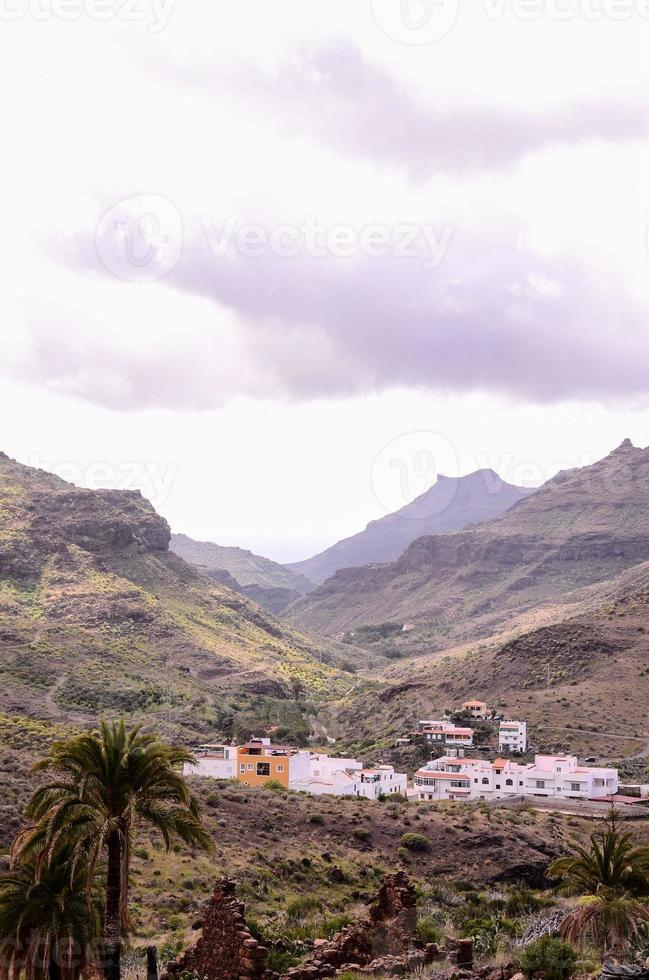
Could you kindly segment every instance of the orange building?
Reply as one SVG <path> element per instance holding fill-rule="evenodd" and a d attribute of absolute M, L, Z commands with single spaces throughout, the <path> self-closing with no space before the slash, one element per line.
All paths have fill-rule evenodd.
<path fill-rule="evenodd" d="M 261 786 L 271 780 L 276 780 L 288 789 L 290 779 L 301 778 L 309 772 L 309 753 L 286 745 L 274 745 L 267 739 L 252 739 L 247 743 L 237 748 L 237 780 L 251 786 Z"/>

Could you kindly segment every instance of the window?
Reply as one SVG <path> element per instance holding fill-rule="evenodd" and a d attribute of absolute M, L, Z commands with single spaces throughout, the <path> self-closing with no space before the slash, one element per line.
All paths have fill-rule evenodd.
<path fill-rule="evenodd" d="M 254 771 L 254 765 L 255 764 L 249 763 L 247 765 L 247 770 L 250 771 Z"/>
<path fill-rule="evenodd" d="M 240 764 L 240 773 L 243 774 L 245 773 L 246 769 L 246 767 L 244 763 Z"/>
<path fill-rule="evenodd" d="M 580 790 L 580 784 L 578 783 L 572 782 L 571 785 L 571 791 L 574 792 L 579 792 Z"/>
<path fill-rule="evenodd" d="M 536 780 L 536 788 L 539 789 L 544 789 L 545 787 L 545 780 Z"/>
<path fill-rule="evenodd" d="M 513 786 L 513 780 L 511 779 L 506 779 L 506 781 L 505 785 L 508 786 Z"/>
<path fill-rule="evenodd" d="M 496 784 L 496 788 L 497 790 L 501 789 L 501 785 L 500 784 Z"/>
<path fill-rule="evenodd" d="M 489 780 L 487 777 L 483 777 L 482 780 L 482 784 L 486 784 L 487 785 L 489 784 Z"/>
<path fill-rule="evenodd" d="M 524 784 L 523 780 L 519 780 L 519 786 L 523 786 Z"/>
<path fill-rule="evenodd" d="M 284 765 L 277 765 L 277 773 L 284 773 L 284 769 L 285 769 Z M 318 776 L 320 772 L 315 772 L 314 776 L 315 775 Z"/>
<path fill-rule="evenodd" d="M 270 776 L 270 762 L 257 762 L 257 776 Z"/>

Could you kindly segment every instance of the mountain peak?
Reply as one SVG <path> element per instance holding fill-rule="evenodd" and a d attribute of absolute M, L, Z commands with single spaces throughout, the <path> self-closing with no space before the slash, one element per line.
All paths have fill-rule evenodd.
<path fill-rule="evenodd" d="M 633 444 L 630 438 L 626 437 L 623 441 L 610 455 L 614 455 L 622 451 L 625 451 L 629 449 L 634 449 L 636 448 Z"/>
<path fill-rule="evenodd" d="M 290 565 L 293 570 L 301 572 L 317 583 L 321 583 L 341 568 L 382 563 L 396 560 L 414 540 L 423 536 L 458 531 L 501 515 L 512 506 L 531 493 L 530 489 L 516 487 L 507 483 L 492 469 L 486 467 L 461 476 L 438 475 L 435 483 L 413 500 L 396 511 L 369 523 L 365 530 L 336 544 L 322 553 L 304 561 Z"/>

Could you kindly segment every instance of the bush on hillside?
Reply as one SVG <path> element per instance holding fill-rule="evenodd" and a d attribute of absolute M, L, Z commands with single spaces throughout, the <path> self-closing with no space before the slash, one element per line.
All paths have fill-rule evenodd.
<path fill-rule="evenodd" d="M 525 948 L 520 959 L 521 968 L 528 978 L 538 973 L 542 973 L 546 980 L 567 980 L 575 971 L 577 956 L 575 949 L 568 943 L 558 938 L 550 936 L 544 936 Z"/>
<path fill-rule="evenodd" d="M 429 839 L 423 835 L 416 833 L 405 833 L 401 839 L 401 845 L 409 851 L 416 852 L 423 852 L 430 851 L 431 847 Z"/>

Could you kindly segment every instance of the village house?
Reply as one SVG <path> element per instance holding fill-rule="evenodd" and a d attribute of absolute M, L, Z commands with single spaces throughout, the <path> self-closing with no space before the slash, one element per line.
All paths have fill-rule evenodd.
<path fill-rule="evenodd" d="M 407 792 L 407 777 L 405 773 L 397 773 L 392 765 L 380 765 L 374 768 L 363 768 L 362 762 L 349 757 L 338 758 L 289 746 L 272 744 L 270 738 L 254 738 L 240 746 L 208 743 L 200 746 L 196 753 L 196 763 L 184 765 L 184 774 L 236 780 L 250 786 L 262 786 L 273 779 L 291 790 L 307 792 L 313 795 L 352 795 L 375 799 L 381 796 Z"/>
<path fill-rule="evenodd" d="M 437 800 L 501 799 L 517 796 L 533 796 L 558 799 L 605 799 L 616 794 L 618 787 L 618 773 L 616 769 L 597 767 L 582 767 L 575 756 L 537 755 L 533 764 L 517 763 L 508 758 L 497 759 L 493 762 L 480 759 L 468 759 L 452 755 L 431 761 L 415 773 L 414 784 L 416 796 L 420 801 Z"/>
<path fill-rule="evenodd" d="M 527 748 L 527 726 L 525 722 L 519 721 L 502 720 L 499 726 L 499 751 L 504 752 L 517 752 L 524 753 Z"/>
<path fill-rule="evenodd" d="M 392 765 L 382 764 L 374 768 L 364 769 L 359 771 L 360 783 L 356 795 L 365 797 L 369 799 L 376 799 L 380 796 L 387 796 L 397 793 L 407 796 L 407 775 L 403 773 L 397 773 Z"/>
<path fill-rule="evenodd" d="M 196 760 L 195 764 L 184 763 L 183 774 L 187 776 L 193 775 L 210 777 L 216 779 L 229 779 L 233 780 L 237 778 L 237 747 L 233 745 L 227 745 L 215 743 L 206 743 L 199 746 L 194 753 Z"/>
<path fill-rule="evenodd" d="M 250 786 L 258 786 L 273 779 L 290 789 L 290 782 L 308 777 L 310 770 L 310 754 L 308 750 L 300 750 L 292 746 L 272 744 L 270 738 L 252 738 L 249 742 L 239 746 L 208 743 L 200 746 L 196 753 L 196 764 L 184 764 L 184 774 L 224 779 L 235 779 Z"/>
<path fill-rule="evenodd" d="M 313 795 L 332 795 L 365 797 L 372 800 L 398 793 L 407 796 L 407 774 L 397 773 L 392 765 L 380 765 L 374 768 L 362 768 L 361 764 L 352 759 L 355 768 L 347 769 L 336 768 L 332 765 L 323 768 L 321 760 L 317 765 L 321 773 L 291 784 L 291 789 L 307 792 Z M 348 761 L 333 759 L 328 757 L 332 764 Z"/>
<path fill-rule="evenodd" d="M 488 715 L 488 708 L 486 703 L 475 699 L 471 699 L 462 704 L 462 710 L 469 713 L 474 718 L 485 719 Z"/>
<path fill-rule="evenodd" d="M 473 747 L 473 732 L 472 728 L 458 727 L 445 718 L 441 720 L 419 721 L 419 731 L 415 734 L 422 735 L 428 743 L 452 747 Z"/>
<path fill-rule="evenodd" d="M 237 749 L 238 780 L 250 786 L 260 786 L 271 780 L 277 781 L 289 789 L 292 783 L 302 780 L 310 774 L 310 754 L 308 750 L 301 750 L 288 745 L 275 745 L 267 738 L 254 738 Z"/>

